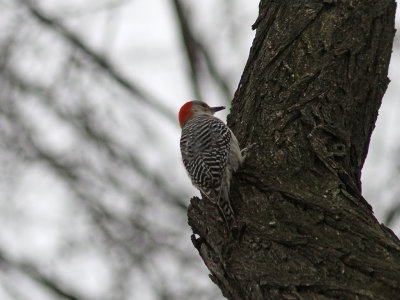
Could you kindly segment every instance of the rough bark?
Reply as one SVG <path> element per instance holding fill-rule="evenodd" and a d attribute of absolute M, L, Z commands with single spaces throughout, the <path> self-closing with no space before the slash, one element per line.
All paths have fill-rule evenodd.
<path fill-rule="evenodd" d="M 236 235 L 229 233 L 216 207 L 204 199 L 193 198 L 188 213 L 189 221 L 194 233 L 193 242 L 211 273 L 210 277 L 220 288 L 227 299 L 400 299 L 400 242 L 390 230 L 376 221 L 371 208 L 362 196 L 360 176 L 382 97 L 389 82 L 387 75 L 394 34 L 395 1 L 391 0 L 373 1 L 362 0 L 346 1 L 270 1 L 260 2 L 259 17 L 254 26 L 257 30 L 248 61 L 234 98 L 228 124 L 237 136 L 242 146 L 257 142 L 257 147 L 249 156 L 241 170 L 234 177 L 231 190 L 231 199 L 242 230 Z"/>

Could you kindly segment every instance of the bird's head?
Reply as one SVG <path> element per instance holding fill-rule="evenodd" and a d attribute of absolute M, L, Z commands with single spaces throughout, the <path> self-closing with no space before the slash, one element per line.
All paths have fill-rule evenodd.
<path fill-rule="evenodd" d="M 187 121 L 196 116 L 201 115 L 208 115 L 212 116 L 216 112 L 225 109 L 225 106 L 211 107 L 207 104 L 204 102 L 196 100 L 185 103 L 182 107 L 179 112 L 179 118 L 180 126 L 183 127 L 183 126 Z"/>

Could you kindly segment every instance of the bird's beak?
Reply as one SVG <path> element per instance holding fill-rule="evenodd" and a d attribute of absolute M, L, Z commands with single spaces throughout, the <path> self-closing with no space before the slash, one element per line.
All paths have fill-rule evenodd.
<path fill-rule="evenodd" d="M 214 113 L 218 111 L 222 110 L 226 108 L 225 106 L 219 106 L 217 107 L 210 107 L 210 111 L 211 109 Z"/>

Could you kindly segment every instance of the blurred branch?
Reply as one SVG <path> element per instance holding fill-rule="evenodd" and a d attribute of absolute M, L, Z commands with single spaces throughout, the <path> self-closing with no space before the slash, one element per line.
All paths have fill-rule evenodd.
<path fill-rule="evenodd" d="M 20 143 L 12 140 L 10 141 L 16 152 L 25 151 L 25 156 L 30 160 L 37 161 L 41 161 L 51 168 L 55 174 L 61 176 L 62 180 L 70 187 L 69 190 L 80 200 L 80 207 L 85 208 L 94 225 L 93 228 L 103 236 L 105 241 L 112 247 L 118 247 L 124 250 L 128 256 L 134 258 L 137 264 L 144 267 L 144 257 L 154 250 L 158 250 L 161 248 L 169 248 L 170 246 L 162 240 L 157 240 L 150 228 L 155 228 L 156 222 L 149 227 L 140 212 L 135 213 L 129 213 L 129 217 L 121 216 L 110 210 L 98 199 L 99 196 L 93 195 L 88 188 L 88 182 L 87 178 L 82 178 L 79 167 L 88 169 L 88 166 L 82 166 L 82 163 L 69 163 L 61 160 L 60 158 L 46 150 L 32 138 L 33 134 L 32 130 L 22 123 L 18 111 L 14 110 L 11 114 L 6 114 L 0 105 L 0 111 L 2 115 L 13 121 L 13 126 L 18 126 L 19 138 L 24 140 L 24 145 L 20 146 L 23 149 L 16 149 Z M 168 236 L 168 232 L 164 232 L 162 227 L 160 235 L 164 236 Z M 141 245 L 141 247 L 132 247 L 132 245 Z M 135 242 L 135 240 L 140 240 L 140 242 Z M 142 242 L 146 239 L 146 243 Z M 117 238 L 122 235 L 122 238 Z"/>
<path fill-rule="evenodd" d="M 85 138 L 88 138 L 100 146 L 112 160 L 119 164 L 131 166 L 133 170 L 151 184 L 155 189 L 163 194 L 164 198 L 185 211 L 187 207 L 181 196 L 175 191 L 171 191 L 163 178 L 159 175 L 147 169 L 138 157 L 135 157 L 132 151 L 124 150 L 124 147 L 112 139 L 111 136 L 94 125 L 90 118 L 89 114 L 83 111 L 73 114 L 62 110 L 50 100 L 56 96 L 52 96 L 50 91 L 27 81 L 23 79 L 17 74 L 13 70 L 5 69 L 2 74 L 4 78 L 24 92 L 29 92 L 40 96 L 40 99 L 45 100 L 45 107 L 50 108 L 62 119 L 71 124 L 76 128 L 78 133 L 83 134 Z M 56 158 L 47 151 L 38 145 L 31 139 L 30 144 L 34 146 L 39 158 L 44 161 L 55 170 L 68 178 L 77 176 L 69 171 L 74 167 L 62 165 L 59 159 Z M 16 116 L 13 116 L 15 122 Z M 109 182 L 115 182 L 114 180 Z"/>
<path fill-rule="evenodd" d="M 196 41 L 194 37 L 188 21 L 183 10 L 182 4 L 177 0 L 172 0 L 173 2 L 176 13 L 178 19 L 181 32 L 182 40 L 185 50 L 188 63 L 189 62 L 192 87 L 196 98 L 198 99 L 202 99 L 199 82 L 200 80 L 200 54 L 198 51 L 198 46 Z"/>
<path fill-rule="evenodd" d="M 17 16 L 14 21 L 10 27 L 11 30 L 7 31 L 6 30 L 2 31 L 3 38 L 0 41 L 1 52 L 0 50 L 0 74 L 4 73 L 3 72 L 3 69 L 7 64 L 14 50 L 15 45 L 16 47 L 16 42 L 20 33 L 22 20 L 21 16 Z"/>
<path fill-rule="evenodd" d="M 29 263 L 25 262 L 19 262 L 11 259 L 5 255 L 4 251 L 0 248 L 0 267 L 11 268 L 21 272 L 26 275 L 40 285 L 54 294 L 64 299 L 75 300 L 81 300 L 86 298 L 79 297 L 74 293 L 64 288 L 52 278 L 45 275 L 35 266 Z"/>
<path fill-rule="evenodd" d="M 67 42 L 79 49 L 89 57 L 91 58 L 94 63 L 102 69 L 113 79 L 120 85 L 126 89 L 130 94 L 144 103 L 150 106 L 173 123 L 177 125 L 176 116 L 171 110 L 160 101 L 129 80 L 120 73 L 113 64 L 100 54 L 98 53 L 88 45 L 84 43 L 84 41 L 66 27 L 59 21 L 46 15 L 45 13 L 36 6 L 29 0 L 18 0 L 25 6 L 26 6 L 34 17 L 54 31 L 59 33 Z"/>
<path fill-rule="evenodd" d="M 397 204 L 389 210 L 389 211 L 386 215 L 385 219 L 384 224 L 389 227 L 393 224 L 400 215 L 400 204 Z"/>
<path fill-rule="evenodd" d="M 226 99 L 227 103 L 230 103 L 233 97 L 232 91 L 230 89 L 226 81 L 217 69 L 216 65 L 217 66 L 207 48 L 204 44 L 199 42 L 198 45 L 199 49 L 203 56 L 209 72 L 212 77 L 220 88 Z"/>
<path fill-rule="evenodd" d="M 197 99 L 202 99 L 200 89 L 201 56 L 203 57 L 209 72 L 217 85 L 223 93 L 227 102 L 230 102 L 232 98 L 232 94 L 226 81 L 219 72 L 215 63 L 207 48 L 199 39 L 195 37 L 193 30 L 184 10 L 183 3 L 179 0 L 172 0 L 179 23 L 180 29 L 182 36 L 182 41 L 185 49 L 188 62 L 190 66 L 192 86 Z"/>

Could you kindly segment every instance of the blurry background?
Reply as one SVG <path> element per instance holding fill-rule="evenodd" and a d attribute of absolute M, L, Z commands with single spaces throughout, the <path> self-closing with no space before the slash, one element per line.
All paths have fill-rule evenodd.
<path fill-rule="evenodd" d="M 187 224 L 186 209 L 190 197 L 198 193 L 190 184 L 180 159 L 179 145 L 180 131 L 176 115 L 180 107 L 187 100 L 202 99 L 213 105 L 229 105 L 247 59 L 254 33 L 251 29 L 258 12 L 258 0 L 162 0 L 70 0 L 56 1 L 0 0 L 0 300 L 14 299 L 222 299 L 221 293 L 207 277 L 208 272 L 190 241 L 191 232 Z M 398 35 L 395 40 L 389 77 L 392 81 L 384 99 L 363 173 L 363 189 L 365 197 L 372 205 L 378 219 L 400 234 L 399 171 L 400 146 L 398 125 L 400 85 L 400 52 Z M 225 120 L 228 111 L 219 116 Z"/>

